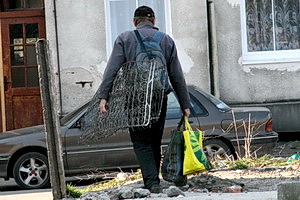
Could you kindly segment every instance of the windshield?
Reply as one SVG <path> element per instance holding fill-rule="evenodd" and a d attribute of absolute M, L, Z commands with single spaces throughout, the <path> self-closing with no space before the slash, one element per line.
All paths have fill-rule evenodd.
<path fill-rule="evenodd" d="M 197 89 L 196 90 L 202 94 L 211 102 L 220 110 L 224 112 L 231 110 L 231 108 L 226 104 L 222 101 L 214 96 L 201 90 Z"/>
<path fill-rule="evenodd" d="M 85 103 L 85 104 L 71 112 L 66 115 L 60 120 L 61 124 L 62 125 L 66 125 L 66 123 L 67 123 L 76 117 L 86 109 L 87 109 L 87 107 L 89 103 Z"/>

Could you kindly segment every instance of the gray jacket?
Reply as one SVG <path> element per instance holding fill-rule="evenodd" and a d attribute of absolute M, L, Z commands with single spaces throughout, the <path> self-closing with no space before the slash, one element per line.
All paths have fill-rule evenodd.
<path fill-rule="evenodd" d="M 111 55 L 109 59 L 103 76 L 103 80 L 100 86 L 100 94 L 99 98 L 108 99 L 110 91 L 111 91 L 113 82 L 122 64 L 126 62 L 135 60 L 137 41 L 133 36 L 131 31 L 126 31 L 118 36 L 115 42 Z M 172 38 L 166 34 L 161 41 L 161 46 L 162 52 L 166 59 L 167 65 L 167 70 L 170 82 L 175 92 L 178 97 L 181 109 L 191 108 L 190 100 L 182 70 L 181 65 L 178 58 L 175 44 Z M 140 24 L 136 27 L 143 36 L 148 37 L 152 37 L 158 29 L 150 22 Z"/>

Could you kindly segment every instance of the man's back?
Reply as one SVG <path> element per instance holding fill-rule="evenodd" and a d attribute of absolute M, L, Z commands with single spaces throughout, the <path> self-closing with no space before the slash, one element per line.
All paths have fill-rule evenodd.
<path fill-rule="evenodd" d="M 132 33 L 134 31 L 126 31 L 119 35 L 115 42 L 113 51 L 107 65 L 102 83 L 100 89 L 100 98 L 107 99 L 112 87 L 112 83 L 116 76 L 122 64 L 135 60 L 137 42 Z M 166 34 L 165 34 L 160 43 L 162 52 L 166 60 L 166 66 L 169 78 L 170 81 L 178 97 L 180 104 L 182 108 L 190 108 L 189 96 L 187 92 L 186 86 L 180 63 L 178 59 L 176 47 L 174 42 L 172 38 Z M 158 30 L 153 24 L 149 22 L 145 22 L 140 24 L 136 27 L 138 31 L 146 37 L 152 37 Z M 171 87 L 169 84 L 167 91 L 168 94 L 171 91 Z"/>

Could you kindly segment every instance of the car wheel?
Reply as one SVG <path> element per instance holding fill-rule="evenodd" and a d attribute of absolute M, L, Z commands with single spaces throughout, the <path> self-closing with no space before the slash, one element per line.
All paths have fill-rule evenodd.
<path fill-rule="evenodd" d="M 14 178 L 17 184 L 23 188 L 26 189 L 34 189 L 43 188 L 49 185 L 50 181 L 49 173 L 48 160 L 46 156 L 40 153 L 34 152 L 30 152 L 21 156 L 16 162 L 14 166 L 13 171 Z"/>
<path fill-rule="evenodd" d="M 217 139 L 207 139 L 209 140 L 205 140 L 203 145 L 204 145 L 203 149 L 205 153 L 208 157 L 210 160 L 221 159 L 225 159 L 233 155 L 228 145 L 221 140 Z"/>

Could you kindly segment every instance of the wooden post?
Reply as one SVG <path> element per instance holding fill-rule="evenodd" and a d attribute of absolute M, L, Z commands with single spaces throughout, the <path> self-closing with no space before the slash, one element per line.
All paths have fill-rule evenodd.
<path fill-rule="evenodd" d="M 0 97 L 1 111 L 2 127 L 2 132 L 5 132 L 6 130 L 6 116 L 5 99 L 5 92 L 4 77 L 4 73 L 2 55 L 2 48 L 0 51 L 0 82 Z M 0 40 L 0 42 L 1 46 L 2 44 Z M 1 36 L 0 39 L 1 40 Z"/>
<path fill-rule="evenodd" d="M 54 76 L 51 72 L 52 67 L 49 62 L 48 45 L 46 40 L 39 40 L 36 45 L 37 56 L 39 68 L 39 76 L 44 118 L 46 133 L 47 149 L 49 165 L 50 177 L 52 189 L 53 198 L 54 200 L 61 199 L 66 197 L 66 187 L 64 170 L 62 158 L 62 148 L 60 136 L 60 124 L 58 115 L 58 111 L 56 107 L 58 101 L 53 89 L 54 87 L 54 82 L 53 80 Z"/>

